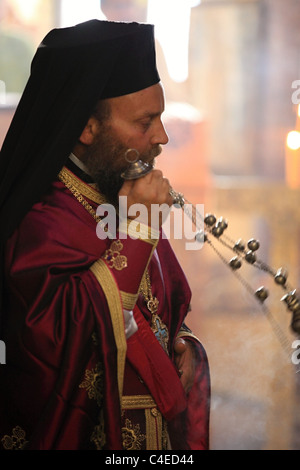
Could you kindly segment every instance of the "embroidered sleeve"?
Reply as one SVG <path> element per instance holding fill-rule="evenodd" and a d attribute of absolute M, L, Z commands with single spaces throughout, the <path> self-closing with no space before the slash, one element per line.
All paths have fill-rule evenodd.
<path fill-rule="evenodd" d="M 132 311 L 136 303 L 142 278 L 157 245 L 160 233 L 143 224 L 138 223 L 134 220 L 127 220 L 121 221 L 116 239 L 112 240 L 111 244 L 102 256 L 100 260 L 96 261 L 95 265 L 105 262 L 113 277 L 119 289 L 123 307 L 126 311 Z"/>

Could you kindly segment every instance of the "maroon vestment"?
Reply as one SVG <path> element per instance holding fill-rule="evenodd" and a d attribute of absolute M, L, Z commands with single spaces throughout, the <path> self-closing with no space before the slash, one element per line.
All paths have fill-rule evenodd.
<path fill-rule="evenodd" d="M 124 238 L 110 251 L 113 241 L 108 238 L 101 240 L 96 235 L 96 221 L 86 207 L 96 208 L 101 198 L 98 192 L 68 172 L 79 193 L 84 193 L 87 206 L 83 205 L 61 181 L 54 182 L 50 191 L 31 209 L 7 243 L 5 269 L 4 339 L 6 346 L 7 365 L 0 366 L 0 449 L 65 450 L 96 449 L 152 449 L 167 448 L 171 442 L 172 449 L 208 449 L 209 398 L 210 392 L 208 363 L 204 349 L 191 333 L 181 329 L 189 307 L 191 294 L 185 277 L 167 240 L 161 238 L 158 243 L 147 240 Z M 174 342 L 178 334 L 193 342 L 198 361 L 195 384 L 186 397 L 174 363 L 173 350 Z M 158 314 L 169 333 L 168 354 L 162 348 L 149 326 L 151 316 L 139 292 L 139 286 L 146 267 L 149 271 L 153 293 L 159 300 Z M 126 341 L 123 319 L 123 307 L 129 308 L 131 300 L 138 331 Z M 122 259 L 127 261 L 123 267 L 118 267 L 116 263 Z"/>

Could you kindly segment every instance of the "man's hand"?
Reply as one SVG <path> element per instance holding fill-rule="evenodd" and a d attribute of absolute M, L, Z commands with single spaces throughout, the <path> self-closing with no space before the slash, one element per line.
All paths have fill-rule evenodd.
<path fill-rule="evenodd" d="M 175 363 L 181 375 L 181 381 L 184 389 L 187 394 L 192 387 L 194 382 L 195 374 L 195 368 L 196 362 L 195 355 L 192 344 L 182 338 L 178 338 L 175 342 L 174 348 L 175 354 Z"/>
<path fill-rule="evenodd" d="M 154 169 L 146 175 L 138 179 L 134 180 L 125 181 L 119 193 L 119 196 L 127 196 L 127 206 L 128 210 L 133 204 L 142 204 L 146 209 L 146 216 L 145 220 L 142 220 L 143 214 L 141 213 L 138 220 L 151 227 L 151 223 L 157 223 L 157 220 L 151 220 L 151 206 L 165 204 L 170 207 L 173 203 L 173 198 L 169 195 L 170 185 L 168 179 L 164 178 L 162 171 Z M 170 211 L 165 211 L 164 216 L 159 218 L 157 226 L 153 228 L 159 229 L 169 212 Z"/>

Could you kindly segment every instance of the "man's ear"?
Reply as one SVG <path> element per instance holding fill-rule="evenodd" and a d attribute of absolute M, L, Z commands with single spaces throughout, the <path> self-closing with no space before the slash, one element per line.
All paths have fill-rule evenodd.
<path fill-rule="evenodd" d="M 99 123 L 97 119 L 93 117 L 90 117 L 88 121 L 79 138 L 79 140 L 82 144 L 86 145 L 90 145 L 94 143 L 95 138 L 98 133 L 99 129 Z"/>

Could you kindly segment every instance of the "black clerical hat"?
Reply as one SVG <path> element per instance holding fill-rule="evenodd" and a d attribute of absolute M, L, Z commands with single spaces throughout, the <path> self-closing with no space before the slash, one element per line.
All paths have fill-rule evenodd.
<path fill-rule="evenodd" d="M 99 80 L 98 91 L 100 98 L 110 98 L 135 92 L 148 87 L 158 82 L 159 78 L 156 62 L 153 25 L 146 24 L 91 20 L 69 28 L 52 30 L 41 43 L 40 48 L 53 49 L 57 54 L 60 50 L 69 64 L 71 51 L 75 51 L 76 61 L 81 62 L 85 60 L 86 48 L 95 49 L 95 59 L 100 63 L 103 73 Z M 107 61 L 107 51 L 111 60 Z"/>

